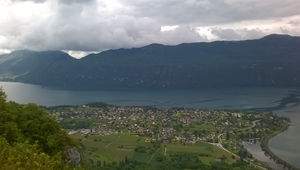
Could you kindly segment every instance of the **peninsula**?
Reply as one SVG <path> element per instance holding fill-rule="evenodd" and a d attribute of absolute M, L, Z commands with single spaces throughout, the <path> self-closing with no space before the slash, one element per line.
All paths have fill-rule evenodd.
<path fill-rule="evenodd" d="M 100 103 L 95 103 L 79 106 L 63 106 L 51 107 L 45 108 L 49 113 L 56 116 L 57 120 L 63 128 L 68 130 L 69 134 L 79 142 L 82 147 L 83 158 L 86 164 L 91 169 L 110 167 L 134 166 L 137 170 L 144 166 L 153 166 L 154 169 L 169 164 L 175 159 L 180 159 L 176 165 L 171 165 L 172 167 L 193 168 L 193 166 L 205 166 L 210 169 L 216 166 L 234 166 L 248 168 L 253 169 L 260 169 L 269 168 L 266 164 L 254 159 L 251 154 L 246 151 L 242 144 L 242 141 L 261 142 L 265 148 L 270 135 L 278 133 L 288 127 L 290 122 L 287 118 L 277 116 L 271 113 L 266 114 L 249 111 L 189 109 L 187 108 L 169 108 L 171 109 L 149 107 L 133 106 L 117 106 Z M 197 161 L 192 164 L 189 161 L 189 167 L 184 167 L 184 160 L 180 160 L 189 155 L 188 158 Z"/>

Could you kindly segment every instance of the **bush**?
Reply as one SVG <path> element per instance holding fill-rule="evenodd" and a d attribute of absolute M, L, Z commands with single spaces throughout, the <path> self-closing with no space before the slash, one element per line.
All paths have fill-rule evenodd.
<path fill-rule="evenodd" d="M 64 161 L 66 158 L 64 154 L 66 150 L 75 146 L 75 144 L 61 128 L 59 124 L 55 120 L 55 118 L 50 116 L 47 112 L 40 108 L 35 104 L 29 104 L 23 105 L 12 102 L 6 102 L 6 95 L 0 88 L 0 169 L 62 169 L 66 167 Z"/>

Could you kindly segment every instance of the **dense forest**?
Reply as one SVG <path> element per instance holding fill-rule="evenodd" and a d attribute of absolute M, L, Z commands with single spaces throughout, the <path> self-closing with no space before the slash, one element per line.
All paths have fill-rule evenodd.
<path fill-rule="evenodd" d="M 46 170 L 63 169 L 72 169 L 72 163 L 67 154 L 67 150 L 75 147 L 76 145 L 74 141 L 61 129 L 60 125 L 56 122 L 54 117 L 49 116 L 49 114 L 34 104 L 21 105 L 14 102 L 7 102 L 5 93 L 0 88 L 0 169 L 5 169 L 10 170 L 17 169 L 21 170 L 40 169 Z"/>

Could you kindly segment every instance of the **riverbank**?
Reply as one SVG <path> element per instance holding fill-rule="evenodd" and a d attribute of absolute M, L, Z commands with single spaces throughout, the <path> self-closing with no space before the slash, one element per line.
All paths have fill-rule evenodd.
<path fill-rule="evenodd" d="M 268 155 L 276 162 L 283 165 L 285 167 L 292 170 L 300 170 L 286 161 L 282 159 L 273 153 L 269 147 L 269 140 L 273 137 L 274 137 L 279 134 L 285 131 L 289 128 L 290 124 L 289 124 L 282 127 L 281 130 L 277 131 L 274 132 L 262 138 L 260 142 L 262 150 Z"/>

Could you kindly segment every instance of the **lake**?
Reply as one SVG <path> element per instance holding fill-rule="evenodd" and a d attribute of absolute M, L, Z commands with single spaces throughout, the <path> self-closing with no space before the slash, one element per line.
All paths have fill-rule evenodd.
<path fill-rule="evenodd" d="M 261 149 L 260 143 L 243 142 L 243 146 L 252 154 L 252 156 L 258 160 L 259 160 L 268 164 L 272 169 L 277 170 L 284 170 L 284 166 L 280 164 L 277 163 L 268 156 L 264 154 L 266 153 Z"/>
<path fill-rule="evenodd" d="M 276 88 L 204 88 L 196 90 L 159 90 L 145 91 L 141 90 L 121 91 L 104 90 L 100 91 L 70 91 L 53 89 L 35 85 L 11 82 L 0 82 L 0 86 L 2 86 L 7 95 L 9 100 L 15 101 L 19 103 L 29 103 L 31 102 L 46 106 L 65 105 L 77 105 L 95 102 L 103 102 L 118 105 L 149 105 L 159 107 L 180 107 L 201 108 L 224 109 L 254 109 L 264 111 L 270 111 L 291 118 L 293 125 L 287 131 L 271 139 L 269 144 L 272 151 L 277 155 L 288 162 L 299 168 L 300 168 L 300 149 L 299 145 L 300 141 L 300 89 Z"/>

